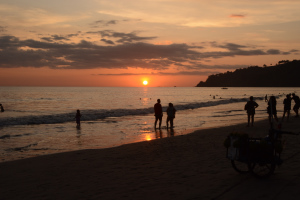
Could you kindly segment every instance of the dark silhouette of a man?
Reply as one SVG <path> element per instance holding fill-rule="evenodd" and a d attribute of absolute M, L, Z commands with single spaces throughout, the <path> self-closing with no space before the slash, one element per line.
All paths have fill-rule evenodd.
<path fill-rule="evenodd" d="M 156 130 L 157 121 L 159 120 L 159 129 L 161 129 L 162 118 L 163 114 L 162 107 L 160 103 L 160 99 L 157 99 L 157 103 L 154 105 L 155 121 L 154 126 Z"/>

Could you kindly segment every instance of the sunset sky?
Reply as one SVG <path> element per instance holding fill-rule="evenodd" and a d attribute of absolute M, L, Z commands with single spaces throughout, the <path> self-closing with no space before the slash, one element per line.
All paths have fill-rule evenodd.
<path fill-rule="evenodd" d="M 4 0 L 0 0 L 0 86 L 106 86 L 143 87 L 143 81 L 148 80 L 148 87 L 169 86 L 195 86 L 201 81 L 205 81 L 208 75 L 219 73 L 252 66 L 275 65 L 279 60 L 300 60 L 300 0 L 294 0 L 154 0 Z"/>

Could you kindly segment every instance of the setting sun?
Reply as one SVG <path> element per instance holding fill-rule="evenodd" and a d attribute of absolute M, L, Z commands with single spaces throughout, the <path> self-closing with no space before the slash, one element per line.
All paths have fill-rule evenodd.
<path fill-rule="evenodd" d="M 148 85 L 148 81 L 146 79 L 144 82 L 143 80 L 143 85 Z"/>

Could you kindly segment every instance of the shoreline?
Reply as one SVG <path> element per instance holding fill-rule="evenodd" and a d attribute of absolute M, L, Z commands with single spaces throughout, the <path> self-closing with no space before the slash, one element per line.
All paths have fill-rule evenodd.
<path fill-rule="evenodd" d="M 300 181 L 299 164 L 300 154 L 300 136 L 284 135 L 287 144 L 282 154 L 284 162 L 280 168 L 276 168 L 274 175 L 265 180 L 260 180 L 248 174 L 244 175 L 235 172 L 226 156 L 226 148 L 222 145 L 229 132 L 238 131 L 248 133 L 250 137 L 263 137 L 267 135 L 269 128 L 268 119 L 254 122 L 254 127 L 246 127 L 246 123 L 228 126 L 197 130 L 189 134 L 129 144 L 103 149 L 81 150 L 47 155 L 36 157 L 0 163 L 0 199 L 138 199 L 250 199 L 298 199 Z M 282 130 L 287 131 L 300 132 L 299 119 L 292 115 L 289 122 L 284 122 Z"/>

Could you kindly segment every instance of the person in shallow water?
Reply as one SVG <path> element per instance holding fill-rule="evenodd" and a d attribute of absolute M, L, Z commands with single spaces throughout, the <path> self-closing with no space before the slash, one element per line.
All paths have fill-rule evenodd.
<path fill-rule="evenodd" d="M 284 106 L 284 111 L 282 119 L 283 122 L 285 115 L 286 113 L 287 115 L 287 120 L 289 120 L 290 113 L 291 107 L 291 99 L 292 101 L 290 94 L 286 95 L 286 97 L 283 102 Z"/>
<path fill-rule="evenodd" d="M 4 109 L 1 103 L 0 106 L 1 112 L 4 112 Z"/>
<path fill-rule="evenodd" d="M 270 96 L 270 98 L 268 102 L 267 112 L 269 115 L 269 121 L 272 126 L 273 121 L 272 118 L 273 120 L 273 116 L 276 121 L 277 123 L 278 121 L 277 114 L 276 103 L 277 105 L 276 97 L 274 96 Z"/>
<path fill-rule="evenodd" d="M 160 103 L 160 99 L 157 99 L 157 103 L 154 105 L 154 111 L 155 121 L 154 126 L 156 130 L 157 121 L 159 120 L 159 129 L 161 128 L 162 118 L 163 116 L 162 107 Z"/>
<path fill-rule="evenodd" d="M 294 100 L 295 104 L 293 108 L 294 112 L 296 113 L 296 117 L 299 117 L 299 113 L 298 112 L 300 105 L 300 101 L 299 96 L 295 95 L 295 93 L 292 94 L 292 99 Z"/>
<path fill-rule="evenodd" d="M 170 120 L 170 128 L 173 129 L 173 121 L 175 117 L 176 110 L 171 102 L 170 104 L 169 102 L 169 107 L 167 109 L 167 118 L 166 125 L 168 130 L 169 125 L 168 127 L 169 122 Z"/>
<path fill-rule="evenodd" d="M 255 110 L 258 106 L 258 104 L 253 100 L 253 96 L 250 96 L 250 101 L 247 102 L 245 106 L 245 110 L 247 111 L 248 121 L 248 125 L 247 125 L 249 128 L 250 124 L 250 118 L 251 120 L 251 126 L 253 126 L 254 120 Z"/>
<path fill-rule="evenodd" d="M 81 116 L 80 110 L 77 110 L 77 112 L 75 116 L 77 127 L 80 127 L 80 121 L 82 114 Z"/>

